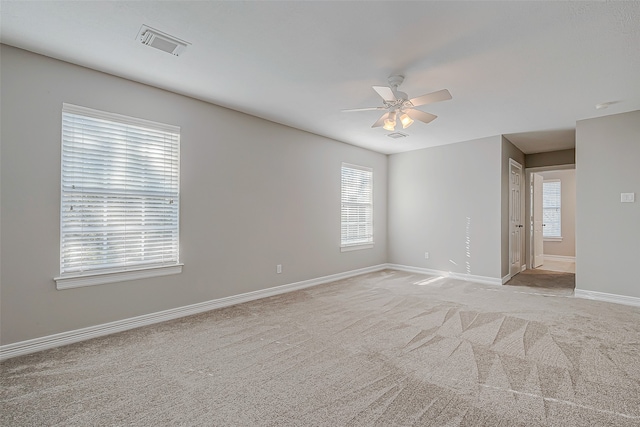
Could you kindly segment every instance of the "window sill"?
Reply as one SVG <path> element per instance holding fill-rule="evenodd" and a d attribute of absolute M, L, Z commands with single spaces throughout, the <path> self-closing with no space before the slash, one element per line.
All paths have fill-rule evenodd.
<path fill-rule="evenodd" d="M 543 241 L 554 242 L 562 242 L 563 238 L 561 237 L 543 237 Z"/>
<path fill-rule="evenodd" d="M 367 243 L 365 244 L 361 244 L 345 246 L 341 246 L 340 251 L 343 252 L 354 251 L 359 250 L 370 249 L 374 247 L 374 243 Z"/>
<path fill-rule="evenodd" d="M 183 264 L 175 264 L 170 266 L 152 267 L 148 268 L 124 271 L 75 275 L 54 278 L 56 285 L 56 289 L 60 290 L 111 283 L 140 279 L 176 274 L 182 273 Z"/>

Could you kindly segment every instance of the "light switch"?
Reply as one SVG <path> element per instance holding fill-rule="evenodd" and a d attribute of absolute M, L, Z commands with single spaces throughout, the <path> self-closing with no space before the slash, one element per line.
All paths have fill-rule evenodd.
<path fill-rule="evenodd" d="M 621 193 L 621 202 L 624 203 L 631 203 L 635 202 L 635 193 Z"/>

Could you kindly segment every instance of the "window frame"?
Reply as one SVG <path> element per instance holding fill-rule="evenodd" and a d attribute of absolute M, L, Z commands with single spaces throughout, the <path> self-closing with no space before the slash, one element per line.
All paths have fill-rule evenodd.
<path fill-rule="evenodd" d="M 60 275 L 54 278 L 57 289 L 66 289 L 176 274 L 181 273 L 183 265 L 180 260 L 180 127 L 98 110 L 71 104 L 63 103 L 61 118 L 61 128 L 60 219 Z M 145 260 L 134 264 L 120 263 L 113 268 L 102 264 L 95 264 L 84 270 L 80 266 L 80 271 L 64 272 L 65 256 L 64 252 L 65 226 L 69 228 L 69 222 L 65 222 L 65 202 L 68 198 L 64 184 L 65 172 L 65 148 L 69 147 L 71 136 L 65 133 L 65 118 L 69 119 L 70 115 L 83 116 L 93 120 L 106 121 L 117 127 L 126 126 L 141 128 L 145 131 L 165 133 L 173 138 L 170 144 L 173 158 L 170 171 L 161 176 L 170 176 L 172 191 L 162 186 L 162 191 L 171 192 L 171 203 L 176 205 L 168 216 L 175 225 L 170 232 L 174 237 L 162 242 L 176 242 L 170 245 L 170 262 Z M 94 193 L 103 198 L 121 198 L 133 200 L 137 212 L 148 211 L 145 204 L 160 197 L 151 190 L 141 191 L 115 191 L 100 183 L 98 192 Z M 127 159 L 127 155 L 123 155 L 105 164 L 105 170 L 115 167 L 113 161 Z M 100 132 L 99 136 L 106 139 L 105 134 L 110 131 L 109 124 L 105 123 L 105 128 L 98 128 Z M 150 150 L 143 142 L 131 147 Z M 164 229 L 158 224 L 158 228 L 150 228 L 151 233 Z M 162 162 L 166 161 L 167 149 L 162 152 Z M 125 139 L 124 145 L 129 146 L 131 139 Z M 146 242 L 138 237 L 137 243 Z M 144 188 L 149 188 L 145 181 Z M 67 167 L 75 165 L 70 162 Z"/>
<path fill-rule="evenodd" d="M 340 212 L 341 216 L 340 251 L 344 252 L 374 248 L 374 172 L 373 168 L 344 162 L 341 165 L 340 174 L 341 182 L 340 201 L 341 207 Z M 348 169 L 355 170 L 370 174 L 369 197 L 369 202 L 360 203 L 354 202 L 346 202 L 352 205 L 367 206 L 370 210 L 370 222 L 366 225 L 370 230 L 370 237 L 365 241 L 360 241 L 353 243 L 345 243 L 344 223 L 343 219 L 345 214 L 345 203 L 344 199 L 345 193 L 344 169 Z"/>
<path fill-rule="evenodd" d="M 543 241 L 562 241 L 562 181 L 559 179 L 549 179 L 543 181 L 543 223 L 546 226 L 543 226 Z M 557 220 L 558 228 L 558 233 L 553 235 L 545 235 L 545 231 L 548 229 L 544 220 L 545 216 L 545 211 L 549 209 L 557 209 L 558 221 Z M 551 207 L 546 207 L 544 202 L 545 198 L 545 184 L 557 184 L 558 188 L 558 192 L 557 199 L 558 203 L 557 206 Z"/>

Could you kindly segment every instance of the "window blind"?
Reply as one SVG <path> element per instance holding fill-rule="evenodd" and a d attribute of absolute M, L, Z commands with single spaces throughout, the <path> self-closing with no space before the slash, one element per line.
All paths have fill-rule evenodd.
<path fill-rule="evenodd" d="M 373 244 L 373 170 L 369 168 L 347 164 L 343 164 L 341 170 L 341 247 L 366 244 Z"/>
<path fill-rule="evenodd" d="M 71 105 L 64 103 L 62 114 L 61 222 L 61 276 L 114 272 L 177 264 L 179 260 L 179 159 L 180 129 L 177 127 Z"/>
<path fill-rule="evenodd" d="M 544 225 L 543 230 L 543 237 L 561 237 L 561 181 L 545 181 L 543 184 L 543 221 Z"/>

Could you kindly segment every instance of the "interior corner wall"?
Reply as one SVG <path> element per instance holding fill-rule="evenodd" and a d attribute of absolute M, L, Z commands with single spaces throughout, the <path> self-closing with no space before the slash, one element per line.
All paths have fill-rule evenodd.
<path fill-rule="evenodd" d="M 640 298 L 640 290 L 637 265 L 640 257 L 640 139 L 640 110 L 625 113 L 578 121 L 576 129 L 576 289 L 607 293 Z M 621 203 L 621 193 L 635 193 L 635 203 Z"/>
<path fill-rule="evenodd" d="M 500 279 L 500 226 L 501 204 L 500 181 L 501 141 L 499 136 L 390 155 L 389 160 L 389 203 L 388 207 L 389 263 L 449 272 Z M 425 259 L 425 252 L 429 252 L 429 259 Z"/>
<path fill-rule="evenodd" d="M 526 182 L 525 177 L 525 154 L 515 146 L 506 138 L 502 135 L 501 140 L 501 246 L 501 277 L 509 276 L 510 271 L 509 240 L 510 240 L 509 225 L 509 207 L 510 177 L 509 172 L 510 166 L 510 159 L 516 160 L 522 167 L 522 176 L 523 182 Z M 526 239 L 524 233 L 525 228 L 523 228 L 521 243 L 521 265 L 526 265 L 526 255 L 525 245 Z M 526 187 L 523 183 L 520 200 L 523 209 L 524 211 Z M 522 220 L 524 226 L 525 216 L 523 211 Z"/>
<path fill-rule="evenodd" d="M 215 299 L 385 263 L 387 259 L 387 156 L 176 94 L 4 45 L 1 46 L 1 210 L 0 343 L 4 345 Z M 180 249 L 183 274 L 56 291 L 54 277 L 59 276 L 59 257 L 61 110 L 63 102 L 181 126 L 181 163 Z M 374 168 L 374 249 L 340 252 L 340 174 L 342 161 Z M 276 263 L 283 265 L 283 274 L 276 274 Z"/>

